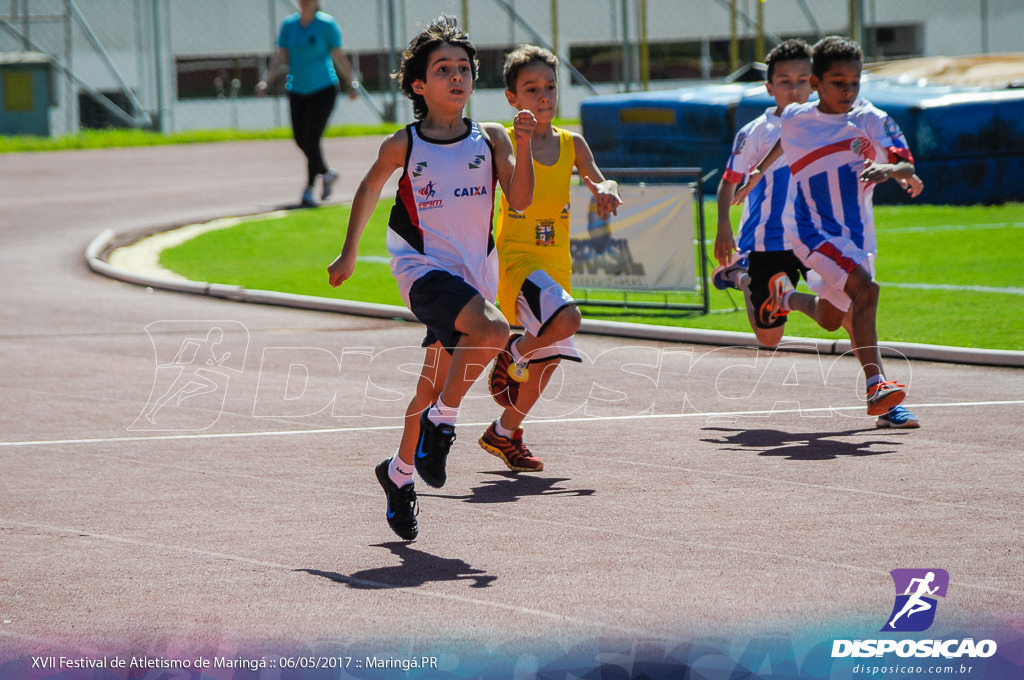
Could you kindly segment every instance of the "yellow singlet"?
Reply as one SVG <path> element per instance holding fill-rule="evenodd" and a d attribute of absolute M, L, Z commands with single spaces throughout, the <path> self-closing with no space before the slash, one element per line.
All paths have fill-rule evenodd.
<path fill-rule="evenodd" d="M 557 162 L 550 167 L 534 161 L 535 183 L 533 202 L 524 212 L 512 211 L 503 193 L 496 237 L 499 265 L 498 301 L 502 311 L 511 324 L 517 324 L 516 301 L 525 280 L 533 271 L 544 270 L 567 291 L 571 293 L 571 260 L 569 240 L 570 206 L 570 189 L 575 158 L 575 150 L 571 132 L 553 127 L 559 138 L 559 154 Z M 515 146 L 513 128 L 508 128 Z"/>

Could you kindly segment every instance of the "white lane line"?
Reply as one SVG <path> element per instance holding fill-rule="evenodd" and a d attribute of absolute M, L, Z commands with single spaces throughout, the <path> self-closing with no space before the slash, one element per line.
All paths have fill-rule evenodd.
<path fill-rule="evenodd" d="M 138 442 L 237 438 L 301 436 L 399 430 L 403 428 L 402 424 L 375 426 L 360 426 L 303 430 L 219 433 L 198 433 L 140 436 L 46 440 L 0 441 L 0 449 L 34 446 L 109 444 Z M 760 416 L 838 412 L 863 410 L 863 405 L 856 406 L 778 409 L 660 414 L 642 414 L 618 416 L 587 416 L 536 420 L 526 421 L 530 425 L 634 420 L 705 418 L 710 419 L 728 417 Z M 1024 400 L 1004 400 L 921 404 L 907 404 L 911 409 L 953 408 L 1024 405 Z M 488 426 L 491 421 L 460 423 L 464 426 Z"/>

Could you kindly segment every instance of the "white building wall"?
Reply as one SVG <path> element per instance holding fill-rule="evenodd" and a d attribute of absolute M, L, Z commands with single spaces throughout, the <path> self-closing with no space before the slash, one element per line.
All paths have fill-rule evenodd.
<path fill-rule="evenodd" d="M 292 0 L 73 0 L 119 75 L 150 111 L 163 106 L 167 129 L 186 130 L 234 123 L 245 129 L 282 124 L 279 101 L 240 99 L 236 103 L 175 101 L 173 58 L 271 54 L 280 20 L 296 8 Z M 925 55 L 955 55 L 1020 51 L 1024 23 L 1024 3 L 1019 0 L 862 0 L 866 24 L 922 24 Z M 508 0 L 527 23 L 565 56 L 570 45 L 618 43 L 626 37 L 635 44 L 639 36 L 639 0 L 557 0 L 557 35 L 553 35 L 552 0 Z M 347 51 L 375 51 L 387 48 L 389 3 L 399 15 L 394 36 L 399 49 L 431 19 L 442 13 L 462 15 L 463 0 L 322 0 L 324 9 L 340 21 Z M 647 39 L 652 42 L 729 39 L 730 23 L 728 0 L 647 0 Z M 769 0 L 764 4 L 766 32 L 770 35 L 815 34 L 815 25 L 824 34 L 847 34 L 850 0 Z M 495 0 L 466 0 L 469 33 L 477 46 L 486 47 L 533 41 L 530 30 L 513 22 L 503 4 Z M 77 23 L 74 27 L 71 69 L 88 85 L 100 91 L 118 90 L 118 79 Z M 30 36 L 63 61 L 66 26 L 51 18 L 65 13 L 65 0 L 28 0 L 31 15 L 52 19 L 31 24 Z M 474 95 L 470 113 L 479 118 L 507 118 L 508 111 L 502 93 L 481 91 Z M 378 118 L 370 106 L 341 98 L 333 122 L 375 122 Z M 58 85 L 59 108 L 52 112 L 53 130 L 59 135 L 76 119 L 63 84 Z M 738 0 L 740 34 L 749 37 L 755 33 L 748 20 L 755 17 L 758 0 Z M 589 90 L 575 85 L 563 93 L 563 114 L 571 116 Z M 157 39 L 164 47 L 163 98 L 159 96 L 154 62 Z M 0 31 L 0 52 L 23 49 L 16 35 Z M 0 18 L 11 18 L 13 3 L 0 2 Z M 153 29 L 154 6 L 162 13 L 161 31 Z M 400 100 L 399 118 L 409 119 L 409 106 Z M 601 84 L 599 91 L 617 91 L 619 84 Z M 677 84 L 657 81 L 651 87 L 663 89 Z"/>

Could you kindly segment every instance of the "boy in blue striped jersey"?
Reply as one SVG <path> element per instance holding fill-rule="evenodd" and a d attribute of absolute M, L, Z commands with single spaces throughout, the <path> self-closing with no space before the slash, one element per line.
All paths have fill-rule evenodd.
<path fill-rule="evenodd" d="M 855 42 L 832 35 L 819 41 L 812 49 L 811 85 L 818 93 L 818 102 L 788 105 L 781 114 L 780 140 L 749 172 L 747 182 L 734 193 L 734 203 L 753 195 L 767 170 L 782 158 L 789 166 L 796 188 L 794 200 L 796 227 L 790 236 L 795 254 L 812 270 L 807 281 L 815 296 L 795 291 L 791 280 L 777 274 L 769 283 L 769 296 L 762 314 L 769 319 L 787 315 L 792 309 L 806 313 L 825 328 L 834 329 L 841 324 L 850 335 L 852 347 L 865 375 L 867 410 L 879 427 L 917 427 L 920 422 L 901 405 L 906 396 L 906 387 L 885 379 L 876 326 L 879 287 L 874 278 L 875 238 L 872 197 L 875 184 L 894 178 L 914 197 L 923 190 L 903 134 L 890 116 L 859 96 L 863 54 Z"/>

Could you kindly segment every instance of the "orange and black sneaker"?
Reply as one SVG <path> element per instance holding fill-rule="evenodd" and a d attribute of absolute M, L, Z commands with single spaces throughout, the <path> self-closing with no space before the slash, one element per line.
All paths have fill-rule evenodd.
<path fill-rule="evenodd" d="M 489 390 L 496 403 L 503 408 L 513 408 L 517 400 L 520 383 L 526 382 L 529 377 L 528 365 L 514 362 L 511 351 L 511 345 L 522 335 L 513 333 L 510 337 L 505 349 L 499 352 L 495 359 L 488 381 Z"/>
<path fill-rule="evenodd" d="M 894 407 L 902 403 L 906 396 L 905 386 L 892 381 L 879 382 L 867 389 L 866 399 L 868 416 L 881 416 L 886 414 Z"/>
<path fill-rule="evenodd" d="M 518 428 L 510 438 L 503 437 L 496 433 L 496 422 L 493 422 L 479 439 L 479 443 L 482 448 L 503 461 L 510 470 L 522 472 L 538 472 L 543 470 L 543 462 L 533 454 L 522 442 L 523 428 Z"/>
<path fill-rule="evenodd" d="M 769 327 L 777 320 L 788 315 L 789 311 L 782 308 L 782 298 L 789 292 L 795 290 L 786 272 L 780 272 L 771 277 L 768 284 L 769 296 L 762 304 L 758 312 L 759 320 L 762 326 Z"/>

